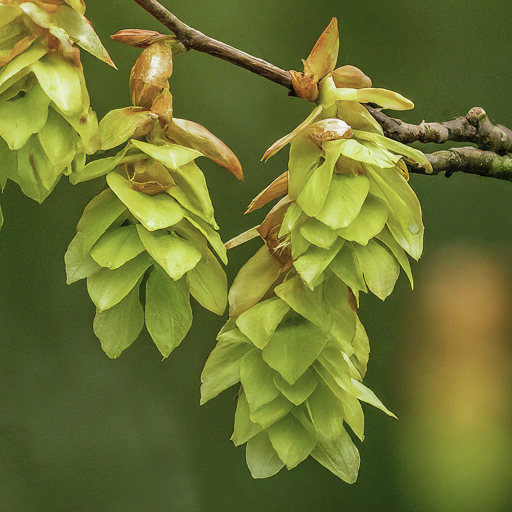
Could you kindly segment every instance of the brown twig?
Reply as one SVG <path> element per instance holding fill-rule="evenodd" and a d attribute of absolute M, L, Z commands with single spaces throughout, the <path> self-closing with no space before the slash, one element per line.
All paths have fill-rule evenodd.
<path fill-rule="evenodd" d="M 466 116 L 439 123 L 435 122 L 414 125 L 387 116 L 379 110 L 365 105 L 374 118 L 381 124 L 387 137 L 406 144 L 417 142 L 442 144 L 447 141 L 475 143 L 479 148 L 465 147 L 436 152 L 426 156 L 432 163 L 434 174 L 445 172 L 448 177 L 456 171 L 512 181 L 512 151 L 512 131 L 504 126 L 492 124 L 484 110 L 478 106 L 471 109 Z M 155 18 L 172 31 L 186 48 L 206 53 L 246 69 L 287 88 L 293 95 L 292 74 L 269 63 L 209 37 L 197 30 L 190 27 L 182 22 L 155 0 L 134 0 Z M 409 171 L 424 174 L 424 168 L 410 164 Z"/>
<path fill-rule="evenodd" d="M 207 36 L 201 32 L 188 26 L 182 22 L 155 0 L 133 0 L 137 3 L 176 35 L 183 45 L 188 49 L 193 49 L 216 57 L 248 70 L 276 83 L 283 86 L 292 91 L 292 77 L 289 71 L 283 70 L 269 63 Z"/>

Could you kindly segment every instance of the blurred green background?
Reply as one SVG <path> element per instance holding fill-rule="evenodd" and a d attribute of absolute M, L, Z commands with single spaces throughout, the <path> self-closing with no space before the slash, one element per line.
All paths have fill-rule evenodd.
<path fill-rule="evenodd" d="M 203 406 L 199 406 L 200 372 L 224 321 L 194 305 L 195 324 L 181 346 L 164 362 L 146 332 L 116 361 L 106 358 L 92 330 L 94 311 L 83 282 L 66 286 L 63 256 L 85 204 L 104 187 L 101 179 L 72 187 L 64 178 L 42 206 L 28 200 L 11 181 L 1 199 L 6 220 L 0 237 L 0 512 L 103 512 L 432 511 L 512 511 L 512 423 L 510 409 L 512 394 L 511 320 L 512 290 L 512 184 L 458 173 L 451 178 L 412 176 L 411 183 L 422 203 L 426 228 L 424 257 L 414 267 L 417 282 L 413 293 L 403 277 L 386 303 L 364 296 L 359 314 L 369 334 L 372 350 L 366 382 L 400 419 L 396 421 L 366 406 L 366 440 L 359 445 L 362 461 L 358 482 L 349 487 L 310 458 L 292 471 L 283 470 L 270 480 L 253 481 L 245 465 L 245 448 L 234 448 L 231 442 L 235 388 Z M 414 101 L 417 108 L 400 116 L 410 122 L 447 120 L 479 105 L 496 121 L 512 128 L 510 5 L 507 0 L 482 1 L 276 0 L 207 0 L 200 2 L 161 2 L 190 26 L 286 69 L 297 69 L 333 16 L 340 20 L 340 64 L 355 64 L 371 77 L 375 86 L 398 91 Z M 201 123 L 228 144 L 240 158 L 246 177 L 242 183 L 207 159 L 198 161 L 207 178 L 224 241 L 261 222 L 265 212 L 242 216 L 251 198 L 286 169 L 286 150 L 264 164 L 259 161 L 266 148 L 305 119 L 312 105 L 287 95 L 284 88 L 214 58 L 193 52 L 176 60 L 171 85 L 176 116 Z M 112 42 L 108 36 L 125 27 L 166 31 L 131 0 L 87 0 L 87 14 L 120 70 L 116 71 L 84 54 L 83 61 L 93 106 L 100 118 L 110 109 L 129 105 L 128 76 L 139 50 Z M 260 245 L 256 240 L 230 252 L 229 280 Z"/>

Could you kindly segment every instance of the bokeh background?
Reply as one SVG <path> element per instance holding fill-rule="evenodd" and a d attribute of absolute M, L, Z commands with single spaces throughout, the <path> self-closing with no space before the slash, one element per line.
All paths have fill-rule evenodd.
<path fill-rule="evenodd" d="M 181 346 L 164 362 L 146 332 L 117 360 L 108 360 L 92 330 L 94 311 L 83 282 L 66 286 L 63 256 L 85 204 L 104 187 L 102 179 L 72 187 L 64 178 L 43 205 L 36 205 L 11 182 L 0 199 L 7 220 L 0 234 L 0 512 L 170 512 L 365 511 L 495 512 L 512 510 L 512 323 L 512 184 L 457 173 L 452 178 L 413 176 L 410 181 L 422 204 L 426 228 L 424 257 L 414 267 L 416 282 L 412 293 L 403 275 L 394 293 L 383 303 L 372 297 L 363 297 L 360 316 L 369 334 L 372 350 L 366 382 L 400 419 L 396 421 L 366 406 L 366 438 L 360 447 L 362 462 L 358 483 L 346 485 L 310 458 L 292 471 L 283 470 L 270 480 L 253 481 L 245 465 L 245 450 L 231 444 L 235 388 L 199 407 L 200 371 L 225 320 L 194 306 L 195 323 Z M 340 20 L 340 64 L 355 64 L 368 74 L 376 86 L 398 91 L 414 101 L 417 108 L 400 116 L 410 122 L 447 120 L 479 105 L 496 121 L 512 128 L 510 1 L 344 0 L 212 0 L 162 3 L 190 26 L 286 69 L 297 69 L 333 16 Z M 246 175 L 243 184 L 208 160 L 197 161 L 206 174 L 224 241 L 261 222 L 265 212 L 242 215 L 251 198 L 286 169 L 286 150 L 264 164 L 259 161 L 265 149 L 303 120 L 312 108 L 305 101 L 288 97 L 284 88 L 214 58 L 194 52 L 176 60 L 171 84 L 176 116 L 200 122 L 227 143 L 239 157 Z M 101 118 L 109 109 L 129 106 L 128 75 L 139 50 L 112 42 L 108 36 L 123 28 L 164 29 L 132 0 L 87 0 L 87 14 L 120 70 L 116 71 L 85 54 L 83 60 L 93 105 Z M 256 240 L 230 252 L 229 280 L 260 245 Z"/>

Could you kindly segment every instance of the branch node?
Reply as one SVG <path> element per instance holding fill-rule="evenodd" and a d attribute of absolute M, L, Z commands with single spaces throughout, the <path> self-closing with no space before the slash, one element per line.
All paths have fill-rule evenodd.
<path fill-rule="evenodd" d="M 481 121 L 488 116 L 487 115 L 484 109 L 480 107 L 474 107 L 467 113 L 466 118 L 470 124 L 474 126 L 478 125 L 480 121 Z"/>

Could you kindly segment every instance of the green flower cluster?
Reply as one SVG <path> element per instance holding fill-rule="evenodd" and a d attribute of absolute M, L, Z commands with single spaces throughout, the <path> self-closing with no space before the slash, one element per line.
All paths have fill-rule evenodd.
<path fill-rule="evenodd" d="M 137 338 L 145 323 L 148 331 L 162 355 L 166 358 L 181 342 L 192 324 L 191 295 L 204 307 L 219 315 L 223 314 L 227 300 L 227 281 L 223 268 L 208 246 L 208 242 L 223 263 L 227 263 L 226 249 L 220 237 L 204 175 L 194 162 L 197 157 L 207 155 L 241 176 L 241 169 L 237 159 L 225 145 L 199 124 L 172 118 L 172 98 L 167 80 L 172 72 L 172 44 L 161 40 L 164 36 L 156 35 L 134 65 L 130 82 L 134 106 L 112 111 L 100 122 L 101 148 L 107 150 L 131 139 L 117 155 L 93 161 L 71 176 L 71 182 L 76 183 L 106 175 L 107 189 L 94 198 L 85 209 L 77 227 L 77 234 L 71 243 L 65 256 L 68 284 L 87 277 L 88 292 L 97 310 L 93 327 L 107 356 L 116 358 Z"/>
<path fill-rule="evenodd" d="M 87 173 L 101 166 L 107 177 L 108 188 L 92 200 L 86 208 L 77 228 L 77 234 L 69 246 L 65 259 L 69 284 L 85 277 L 89 294 L 97 309 L 93 327 L 108 357 L 118 357 L 138 336 L 145 322 L 149 332 L 163 356 L 167 357 L 186 335 L 192 322 L 189 293 L 205 308 L 222 315 L 226 306 L 227 284 L 225 274 L 218 261 L 207 246 L 207 240 L 224 263 L 227 263 L 226 250 L 217 232 L 211 204 L 203 174 L 193 160 L 202 155 L 195 150 L 172 144 L 158 146 L 133 139 L 117 157 L 95 161 L 83 170 Z M 138 174 L 150 171 L 170 188 L 151 196 L 132 185 Z M 145 276 L 149 276 L 145 284 L 145 314 L 138 295 Z"/>
<path fill-rule="evenodd" d="M 236 446 L 246 443 L 247 465 L 255 478 L 271 477 L 283 467 L 293 468 L 310 455 L 344 481 L 354 483 L 359 467 L 359 453 L 346 429 L 345 423 L 361 441 L 364 437 L 364 417 L 360 401 L 367 402 L 393 416 L 370 389 L 361 384 L 366 371 L 369 352 L 368 338 L 357 314 L 360 292 L 370 291 L 383 300 L 391 293 L 402 267 L 412 282 L 408 254 L 417 260 L 422 252 L 423 227 L 419 202 L 406 180 L 407 170 L 403 157 L 412 159 L 428 167 L 428 162 L 422 153 L 383 137 L 381 128 L 360 103 L 370 101 L 388 108 L 410 108 L 411 103 L 397 93 L 369 87 L 368 78 L 355 68 L 348 66 L 332 71 L 319 82 L 318 105 L 311 116 L 296 130 L 273 146 L 267 155 L 291 141 L 288 170 L 253 201 L 250 211 L 285 193 L 257 230 L 266 243 L 241 269 L 229 292 L 230 318 L 218 337 L 218 343 L 206 363 L 202 377 L 202 403 L 207 401 L 234 384 L 241 382 L 232 439 Z M 351 87 L 343 85 L 350 79 Z"/>
<path fill-rule="evenodd" d="M 85 6 L 82 0 L 60 0 L 49 2 L 40 1 L 0 0 L 0 161 L 0 188 L 4 188 L 8 179 L 18 183 L 24 193 L 40 203 L 50 194 L 62 175 L 81 170 L 85 164 L 86 154 L 93 154 L 99 146 L 97 118 L 91 108 L 80 59 L 80 52 L 75 43 L 102 60 L 112 65 L 112 61 L 84 14 Z"/>

